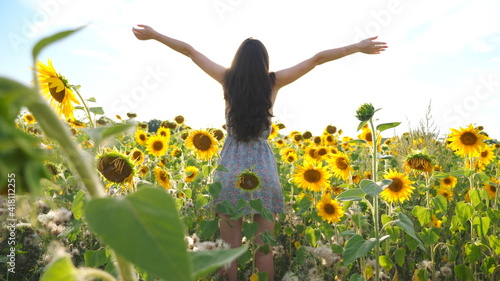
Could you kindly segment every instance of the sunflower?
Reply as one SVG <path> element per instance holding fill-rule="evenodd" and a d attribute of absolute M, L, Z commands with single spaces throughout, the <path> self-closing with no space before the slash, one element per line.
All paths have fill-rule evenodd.
<path fill-rule="evenodd" d="M 320 163 L 316 166 L 311 163 L 306 161 L 303 166 L 299 166 L 294 176 L 294 180 L 296 184 L 297 183 L 299 187 L 315 191 L 320 191 L 331 183 L 327 180 L 332 176 Z"/>
<path fill-rule="evenodd" d="M 272 123 L 271 128 L 271 129 L 268 139 L 273 139 L 277 137 L 279 133 L 280 128 L 279 128 L 278 124 Z"/>
<path fill-rule="evenodd" d="M 408 156 L 405 161 L 404 165 L 410 169 L 423 172 L 429 172 L 433 171 L 434 168 L 431 160 L 429 156 L 423 153 L 416 153 Z"/>
<path fill-rule="evenodd" d="M 35 123 L 36 121 L 33 115 L 28 113 L 23 116 L 23 120 L 28 124 L 30 124 L 30 125 Z"/>
<path fill-rule="evenodd" d="M 322 143 L 325 145 L 329 146 L 333 146 L 337 145 L 338 141 L 337 141 L 336 137 L 330 134 L 323 134 L 322 137 Z"/>
<path fill-rule="evenodd" d="M 329 222 L 330 223 L 336 223 L 340 221 L 340 220 L 344 215 L 344 211 L 341 206 L 336 199 L 332 200 L 330 193 L 326 192 L 322 197 L 320 201 L 316 204 L 316 207 L 318 211 L 318 215 L 324 220 Z"/>
<path fill-rule="evenodd" d="M 490 138 L 482 134 L 477 130 L 471 124 L 466 128 L 460 128 L 460 130 L 455 129 L 451 129 L 452 133 L 448 139 L 450 142 L 449 147 L 454 150 L 458 155 L 466 157 L 475 157 L 479 156 L 481 151 L 485 148 L 486 144 L 483 141 Z"/>
<path fill-rule="evenodd" d="M 166 171 L 159 167 L 155 167 L 154 170 L 155 178 L 159 185 L 166 189 L 170 189 L 170 179 L 169 175 Z"/>
<path fill-rule="evenodd" d="M 316 147 L 307 146 L 305 152 L 305 157 L 306 161 L 314 162 L 322 160 L 321 159 L 321 158 L 318 154 Z"/>
<path fill-rule="evenodd" d="M 149 136 L 148 136 L 147 132 L 139 129 L 137 130 L 136 131 L 134 137 L 136 141 L 139 145 L 145 146 L 147 144 Z"/>
<path fill-rule="evenodd" d="M 73 119 L 69 119 L 71 120 L 68 120 L 69 125 L 74 128 L 85 128 L 86 126 L 86 124 L 81 121 Z"/>
<path fill-rule="evenodd" d="M 145 177 L 149 171 L 149 168 L 146 166 L 141 166 L 139 169 L 139 173 L 141 177 Z"/>
<path fill-rule="evenodd" d="M 97 164 L 97 168 L 103 177 L 112 182 L 117 183 L 131 183 L 134 173 L 134 166 L 131 162 L 128 157 L 119 152 L 116 151 L 112 151 L 101 154 L 98 158 Z"/>
<path fill-rule="evenodd" d="M 444 187 L 440 187 L 437 191 L 437 195 L 441 195 L 449 201 L 451 201 L 453 198 L 453 193 L 451 189 L 452 188 Z"/>
<path fill-rule="evenodd" d="M 342 153 L 337 153 L 339 154 L 333 154 L 329 160 L 328 161 L 328 162 L 332 168 L 332 171 L 335 177 L 345 180 L 349 178 L 351 173 L 353 172 L 353 168 L 351 167 L 349 159 L 346 154 Z"/>
<path fill-rule="evenodd" d="M 236 187 L 244 191 L 246 191 L 250 192 L 262 187 L 262 183 L 258 175 L 255 173 L 251 171 L 247 170 L 244 170 L 237 178 L 236 183 Z"/>
<path fill-rule="evenodd" d="M 440 180 L 440 186 L 443 187 L 450 188 L 454 188 L 456 186 L 457 182 L 457 178 L 451 175 L 448 175 L 447 177 Z"/>
<path fill-rule="evenodd" d="M 495 148 L 492 146 L 485 146 L 480 152 L 477 159 L 478 165 L 479 166 L 483 169 L 485 169 L 487 165 L 495 159 L 495 157 L 496 157 L 494 152 Z"/>
<path fill-rule="evenodd" d="M 164 137 L 167 142 L 167 144 L 170 139 L 171 135 L 170 129 L 163 127 L 159 127 L 157 130 L 156 135 L 159 136 Z"/>
<path fill-rule="evenodd" d="M 337 128 L 335 126 L 331 125 L 327 125 L 327 126 L 324 130 L 325 133 L 330 134 L 335 134 L 337 132 Z"/>
<path fill-rule="evenodd" d="M 144 161 L 144 153 L 140 150 L 136 148 L 134 148 L 129 154 L 130 159 L 137 165 L 141 165 Z"/>
<path fill-rule="evenodd" d="M 441 228 L 442 224 L 442 220 L 440 220 L 434 215 L 432 215 L 431 222 L 429 224 L 432 226 L 437 228 Z"/>
<path fill-rule="evenodd" d="M 212 134 L 207 131 L 199 130 L 192 130 L 189 134 L 186 140 L 186 146 L 196 151 L 197 157 L 203 160 L 208 160 L 214 156 L 217 152 L 218 143 Z"/>
<path fill-rule="evenodd" d="M 175 147 L 171 150 L 170 154 L 172 157 L 176 157 L 177 158 L 181 156 L 182 155 L 182 151 L 179 148 Z"/>
<path fill-rule="evenodd" d="M 174 118 L 174 119 L 177 124 L 183 124 L 185 119 L 184 118 L 182 115 L 179 115 Z"/>
<path fill-rule="evenodd" d="M 75 109 L 72 103 L 80 104 L 67 81 L 63 76 L 56 72 L 51 60 L 49 58 L 47 66 L 40 61 L 37 61 L 36 66 L 37 75 L 41 90 L 47 99 L 55 109 L 59 116 L 64 116 L 66 120 L 69 119 L 73 119 L 73 113 Z"/>
<path fill-rule="evenodd" d="M 151 154 L 158 157 L 161 156 L 165 155 L 166 152 L 168 148 L 168 140 L 165 138 L 158 135 L 154 135 L 154 136 L 149 137 L 146 146 L 146 150 Z"/>
<path fill-rule="evenodd" d="M 407 176 L 402 173 L 400 173 L 395 170 L 391 170 L 383 177 L 386 179 L 391 179 L 392 183 L 380 193 L 381 198 L 386 201 L 391 203 L 394 202 L 403 202 L 409 199 L 414 189 L 411 185 L 413 182 L 409 180 Z"/>
<path fill-rule="evenodd" d="M 283 139 L 279 139 L 274 142 L 274 143 L 277 148 L 282 148 L 286 145 L 284 140 Z"/>
<path fill-rule="evenodd" d="M 490 199 L 493 199 L 495 196 L 497 192 L 497 185 L 490 183 L 484 183 L 483 186 L 483 188 L 487 193 Z"/>
<path fill-rule="evenodd" d="M 285 162 L 289 163 L 289 164 L 293 163 L 298 160 L 298 157 L 296 153 L 294 152 L 292 152 L 287 155 L 283 157 Z"/>
<path fill-rule="evenodd" d="M 195 179 L 199 172 L 199 169 L 197 167 L 191 166 L 187 166 L 185 169 L 185 178 L 186 182 L 191 182 Z"/>

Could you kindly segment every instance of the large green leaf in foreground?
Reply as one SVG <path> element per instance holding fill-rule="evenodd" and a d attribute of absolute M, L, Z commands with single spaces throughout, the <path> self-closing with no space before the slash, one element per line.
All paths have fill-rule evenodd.
<path fill-rule="evenodd" d="M 110 246 L 120 255 L 147 271 L 160 277 L 165 280 L 184 281 L 192 280 L 192 263 L 187 251 L 187 247 L 184 238 L 184 227 L 178 216 L 174 201 L 164 190 L 157 188 L 144 188 L 125 197 L 95 199 L 90 202 L 86 209 L 86 217 L 91 228 L 101 237 L 104 242 Z"/>

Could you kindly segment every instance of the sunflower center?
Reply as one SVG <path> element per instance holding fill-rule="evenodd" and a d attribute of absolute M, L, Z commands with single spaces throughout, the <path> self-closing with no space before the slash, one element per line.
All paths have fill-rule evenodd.
<path fill-rule="evenodd" d="M 33 121 L 34 119 L 31 115 L 27 115 L 26 118 L 28 121 Z"/>
<path fill-rule="evenodd" d="M 465 132 L 460 136 L 460 140 L 462 144 L 470 146 L 476 144 L 476 143 L 478 139 L 474 133 L 470 132 Z"/>
<path fill-rule="evenodd" d="M 167 135 L 166 131 L 161 131 L 160 134 L 160 136 L 165 137 L 167 137 Z"/>
<path fill-rule="evenodd" d="M 323 209 L 327 214 L 331 215 L 335 214 L 335 212 L 336 210 L 334 205 L 328 203 L 324 205 Z"/>
<path fill-rule="evenodd" d="M 390 184 L 388 188 L 392 191 L 394 192 L 398 192 L 402 190 L 403 186 L 403 182 L 398 178 L 392 178 L 392 183 Z"/>
<path fill-rule="evenodd" d="M 103 156 L 98 162 L 98 169 L 105 178 L 113 182 L 120 183 L 126 180 L 132 173 L 132 169 L 128 163 L 123 158 L 115 156 Z"/>
<path fill-rule="evenodd" d="M 490 185 L 490 191 L 493 191 L 491 192 L 496 193 L 496 186 L 492 185 Z"/>
<path fill-rule="evenodd" d="M 319 171 L 312 169 L 310 169 L 304 172 L 304 178 L 307 182 L 311 183 L 315 183 L 319 181 L 320 181 L 321 177 L 321 173 Z"/>
<path fill-rule="evenodd" d="M 309 156 L 313 158 L 315 158 L 317 154 L 316 150 L 315 149 L 311 149 L 309 152 Z"/>
<path fill-rule="evenodd" d="M 443 181 L 443 183 L 447 185 L 451 184 L 451 179 L 449 178 L 445 178 Z"/>
<path fill-rule="evenodd" d="M 212 144 L 210 137 L 203 134 L 198 134 L 193 137 L 193 143 L 194 145 L 198 150 L 205 151 L 209 150 L 211 148 Z"/>
<path fill-rule="evenodd" d="M 373 138 L 372 140 L 372 133 L 370 132 L 368 133 L 367 133 L 365 137 L 366 141 L 371 142 L 372 142 Z"/>
<path fill-rule="evenodd" d="M 140 134 L 139 137 L 140 140 L 142 141 L 146 141 L 146 135 L 144 134 Z"/>
<path fill-rule="evenodd" d="M 139 151 L 134 151 L 132 155 L 133 160 L 139 160 L 142 155 L 143 154 Z"/>
<path fill-rule="evenodd" d="M 168 180 L 167 174 L 163 171 L 161 171 L 158 175 L 158 176 L 160 180 L 160 181 L 165 182 Z"/>
<path fill-rule="evenodd" d="M 342 158 L 337 158 L 336 163 L 337 168 L 341 170 L 345 170 L 349 167 L 348 166 L 346 159 Z"/>
<path fill-rule="evenodd" d="M 324 148 L 322 148 L 318 150 L 318 155 L 323 156 L 327 154 L 327 150 Z"/>
<path fill-rule="evenodd" d="M 485 151 L 481 152 L 481 156 L 482 158 L 486 158 L 488 156 L 488 152 L 486 149 Z"/>
<path fill-rule="evenodd" d="M 49 90 L 51 95 L 57 102 L 62 103 L 64 99 L 66 93 L 65 92 L 65 87 L 63 87 L 63 89 L 61 91 L 57 92 L 57 86 L 51 88 L 49 82 Z"/>
<path fill-rule="evenodd" d="M 259 180 L 256 176 L 248 174 L 245 174 L 241 176 L 239 180 L 239 187 L 245 190 L 251 190 L 255 189 L 258 185 L 259 184 Z"/>
<path fill-rule="evenodd" d="M 156 151 L 161 151 L 163 149 L 164 145 L 162 141 L 155 141 L 152 145 L 153 150 Z"/>

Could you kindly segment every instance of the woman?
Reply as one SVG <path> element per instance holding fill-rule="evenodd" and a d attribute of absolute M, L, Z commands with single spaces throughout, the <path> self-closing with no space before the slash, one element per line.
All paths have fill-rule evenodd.
<path fill-rule="evenodd" d="M 235 187 L 239 176 L 243 171 L 251 169 L 261 180 L 262 188 L 253 192 L 253 198 L 262 200 L 263 206 L 273 213 L 282 213 L 284 208 L 283 197 L 280 185 L 274 156 L 267 142 L 273 111 L 273 106 L 279 89 L 293 82 L 311 70 L 316 66 L 358 52 L 369 54 L 378 54 L 387 48 L 385 43 L 374 41 L 376 37 L 366 39 L 358 43 L 340 48 L 323 51 L 304 61 L 294 66 L 274 73 L 269 71 L 269 58 L 265 47 L 260 41 L 250 38 L 245 40 L 240 46 L 229 69 L 215 63 L 186 43 L 166 36 L 157 32 L 152 28 L 146 25 L 139 25 L 133 31 L 136 37 L 141 40 L 155 39 L 174 50 L 187 56 L 204 71 L 223 86 L 226 105 L 226 118 L 228 135 L 224 143 L 219 164 L 225 167 L 229 172 L 216 172 L 214 180 L 222 182 L 223 188 L 215 203 L 226 200 L 235 206 L 241 198 L 249 200 L 249 193 L 242 192 Z M 221 238 L 233 247 L 240 247 L 242 238 L 242 219 L 232 221 L 228 215 L 219 213 L 221 219 L 220 226 L 220 232 Z M 272 250 L 267 255 L 257 251 L 255 259 L 257 268 L 261 272 L 266 271 L 270 281 L 274 279 L 274 266 Z M 258 223 L 258 227 L 256 243 L 260 245 L 259 235 L 267 230 L 273 234 L 274 222 L 266 220 L 259 214 L 254 214 L 254 221 Z M 227 271 L 228 280 L 237 280 L 237 271 L 236 262 L 233 262 Z"/>

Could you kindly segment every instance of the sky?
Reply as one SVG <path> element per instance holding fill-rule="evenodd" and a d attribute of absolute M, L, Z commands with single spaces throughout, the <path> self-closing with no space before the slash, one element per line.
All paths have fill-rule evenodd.
<path fill-rule="evenodd" d="M 45 64 L 50 57 L 56 69 L 74 85 L 80 85 L 83 97 L 97 99 L 89 106 L 101 106 L 108 117 L 115 119 L 115 115 L 125 116 L 127 112 L 137 113 L 139 122 L 154 119 L 171 120 L 178 115 L 183 115 L 188 125 L 194 128 L 220 128 L 224 122 L 224 100 L 221 86 L 202 71 L 186 57 L 155 41 L 138 41 L 130 30 L 137 24 L 147 24 L 163 34 L 186 42 L 217 63 L 229 67 L 235 52 L 241 42 L 249 36 L 261 40 L 269 50 L 271 71 L 288 68 L 324 50 L 353 44 L 373 35 L 389 45 L 388 50 L 379 55 L 356 54 L 318 66 L 300 79 L 280 90 L 274 108 L 274 121 L 283 123 L 287 127 L 283 132 L 307 130 L 318 136 L 327 125 L 334 125 L 348 136 L 357 137 L 355 111 L 362 103 L 371 103 L 378 109 L 376 123 L 402 122 L 398 128 L 384 132 L 384 137 L 401 134 L 420 125 L 429 110 L 438 133 L 443 137 L 453 128 L 465 127 L 470 124 L 481 125 L 492 138 L 500 139 L 500 3 L 496 0 L 361 0 L 357 1 L 235 0 L 185 0 L 181 1 L 159 0 L 91 0 L 87 1 L 65 0 L 17 0 L 0 2 L 0 74 L 29 85 L 32 80 L 30 52 L 36 41 L 57 32 L 86 25 L 83 30 L 45 49 L 38 58 Z"/>

